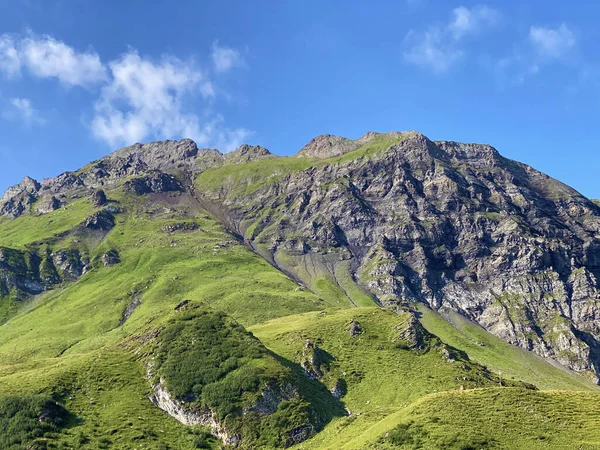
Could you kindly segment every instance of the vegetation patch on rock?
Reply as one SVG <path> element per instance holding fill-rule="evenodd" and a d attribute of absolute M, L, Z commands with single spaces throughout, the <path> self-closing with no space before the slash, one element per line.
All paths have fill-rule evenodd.
<path fill-rule="evenodd" d="M 229 444 L 253 447 L 262 446 L 269 448 L 286 446 L 309 437 L 315 431 L 316 415 L 300 391 L 299 385 L 292 371 L 279 362 L 253 335 L 224 313 L 197 307 L 178 314 L 160 333 L 154 359 L 153 382 L 163 386 L 174 401 L 182 405 L 185 412 L 179 412 L 179 420 L 191 423 L 201 423 L 209 426 Z"/>

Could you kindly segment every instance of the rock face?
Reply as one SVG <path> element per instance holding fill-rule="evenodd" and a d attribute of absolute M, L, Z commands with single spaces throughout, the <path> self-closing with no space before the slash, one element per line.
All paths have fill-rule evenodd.
<path fill-rule="evenodd" d="M 94 190 L 91 196 L 91 202 L 94 207 L 99 207 L 103 206 L 107 204 L 107 199 L 106 195 L 104 191 L 100 189 L 96 190 Z"/>
<path fill-rule="evenodd" d="M 86 219 L 83 224 L 84 227 L 89 229 L 103 231 L 108 231 L 112 229 L 115 225 L 115 221 L 114 216 L 109 212 L 104 210 L 99 212 L 95 213 Z"/>
<path fill-rule="evenodd" d="M 20 182 L 20 183 L 9 188 L 6 191 L 0 198 L 0 203 L 5 202 L 24 193 L 35 195 L 40 189 L 40 184 L 35 180 L 27 176 Z"/>
<path fill-rule="evenodd" d="M 25 177 L 20 183 L 7 189 L 0 199 L 0 215 L 11 217 L 17 217 L 24 213 L 36 201 L 38 192 L 40 188 L 40 184 L 35 180 L 29 177 Z"/>
<path fill-rule="evenodd" d="M 154 404 L 180 422 L 186 425 L 201 425 L 210 429 L 212 434 L 218 437 L 225 445 L 229 445 L 235 447 L 239 445 L 241 438 L 238 434 L 232 433 L 226 430 L 215 414 L 208 409 L 197 411 L 190 410 L 184 403 L 173 399 L 163 385 L 159 383 L 154 386 L 154 394 L 149 398 Z"/>
<path fill-rule="evenodd" d="M 31 255 L 24 252 L 4 247 L 0 247 L 0 296 L 4 296 L 8 295 L 12 292 L 20 293 L 24 295 L 31 294 L 38 294 L 44 291 L 46 283 L 39 275 L 39 269 L 41 262 L 41 258 L 37 255 Z"/>
<path fill-rule="evenodd" d="M 112 249 L 102 255 L 101 259 L 102 263 L 105 267 L 109 267 L 120 263 L 120 258 L 119 254 L 117 250 Z"/>
<path fill-rule="evenodd" d="M 304 147 L 298 152 L 297 156 L 301 157 L 316 158 L 326 158 L 343 154 L 356 149 L 360 147 L 360 143 L 343 137 L 328 135 L 321 135 L 314 138 Z"/>
<path fill-rule="evenodd" d="M 135 178 L 131 181 L 127 181 L 124 186 L 126 190 L 139 195 L 154 193 L 183 191 L 183 189 L 178 180 L 173 176 L 158 171 L 148 176 Z"/>
<path fill-rule="evenodd" d="M 88 271 L 90 260 L 76 251 L 68 249 L 62 249 L 52 252 L 23 251 L 4 247 L 0 247 L 0 297 L 11 295 L 17 300 L 22 300 L 31 295 L 37 295 L 64 281 L 73 281 Z"/>
<path fill-rule="evenodd" d="M 433 142 L 417 132 L 385 135 L 368 134 L 359 141 L 366 143 L 386 142 L 378 152 L 344 162 L 326 163 L 295 172 L 252 192 L 252 196 L 223 194 L 227 189 L 207 195 L 237 219 L 239 231 L 253 230 L 244 236 L 272 262 L 295 260 L 317 269 L 312 274 L 288 264 L 286 269 L 307 284 L 325 272 L 336 273 L 342 266 L 350 268 L 348 274 L 385 306 L 394 307 L 411 302 L 423 302 L 435 309 L 449 306 L 509 342 L 548 357 L 578 371 L 600 370 L 600 285 L 600 208 L 576 191 L 526 165 L 504 158 L 490 145 Z M 320 135 L 299 152 L 299 156 L 325 158 L 357 150 L 357 141 Z"/>
<path fill-rule="evenodd" d="M 61 206 L 61 202 L 54 196 L 50 196 L 39 200 L 36 205 L 36 210 L 38 214 L 46 214 L 53 211 L 58 210 Z"/>

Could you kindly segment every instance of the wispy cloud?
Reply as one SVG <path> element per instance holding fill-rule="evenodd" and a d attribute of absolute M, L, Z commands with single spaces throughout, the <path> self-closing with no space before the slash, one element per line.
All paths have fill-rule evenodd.
<path fill-rule="evenodd" d="M 31 100 L 24 98 L 12 98 L 8 109 L 3 112 L 3 118 L 11 120 L 19 120 L 28 126 L 35 125 L 42 125 L 46 122 L 39 113 L 33 106 Z"/>
<path fill-rule="evenodd" d="M 451 19 L 444 25 L 433 25 L 423 32 L 416 32 L 412 29 L 407 35 L 404 42 L 407 49 L 404 53 L 405 62 L 416 65 L 424 69 L 429 69 L 438 74 L 444 73 L 461 60 L 467 52 L 464 46 L 464 40 L 498 24 L 501 18 L 500 12 L 485 5 L 479 5 L 469 9 L 463 6 L 458 7 L 453 10 Z"/>
<path fill-rule="evenodd" d="M 27 69 L 32 75 L 42 78 L 55 78 L 65 85 L 74 86 L 85 86 L 103 82 L 106 78 L 106 68 L 102 63 L 98 54 L 90 50 L 83 52 L 79 52 L 65 43 L 47 35 L 38 36 L 29 31 L 26 36 L 16 37 L 6 34 L 0 36 L 0 68 L 6 75 L 13 77 L 19 74 L 23 69 Z"/>
<path fill-rule="evenodd" d="M 530 77 L 537 75 L 547 66 L 551 64 L 571 63 L 578 44 L 576 36 L 565 23 L 556 28 L 540 26 L 530 26 L 527 38 L 518 45 L 511 55 L 500 59 L 494 67 L 497 77 L 505 84 L 522 84 Z"/>
<path fill-rule="evenodd" d="M 404 52 L 404 58 L 406 62 L 416 65 L 424 69 L 430 69 L 436 73 L 440 74 L 446 72 L 463 57 L 464 51 L 453 43 L 447 42 L 444 30 L 434 27 L 421 34 L 410 31 L 405 40 L 410 49 Z"/>
<path fill-rule="evenodd" d="M 246 130 L 229 130 L 223 126 L 223 120 L 220 116 L 207 114 L 201 119 L 197 114 L 185 111 L 184 97 L 199 98 L 208 101 L 216 96 L 213 85 L 203 71 L 189 63 L 184 62 L 174 57 L 164 57 L 159 61 L 142 58 L 134 49 L 109 64 L 111 80 L 102 90 L 100 97 L 95 106 L 95 116 L 92 121 L 91 128 L 96 137 L 112 145 L 130 144 L 149 138 L 169 138 L 177 136 L 191 137 L 200 145 L 219 144 L 230 148 L 229 140 L 237 141 L 247 135 Z"/>
<path fill-rule="evenodd" d="M 142 57 L 134 48 L 106 64 L 94 50 L 77 50 L 52 36 L 36 34 L 30 31 L 22 35 L 0 34 L 0 72 L 12 80 L 25 72 L 34 77 L 58 80 L 63 86 L 82 86 L 99 95 L 93 106 L 93 117 L 89 124 L 92 135 L 112 146 L 125 145 L 144 140 L 189 137 L 204 146 L 216 146 L 226 151 L 231 150 L 251 133 L 244 128 L 228 129 L 222 116 L 212 111 L 217 97 L 214 81 L 209 78 L 209 72 L 216 77 L 237 67 L 245 66 L 245 62 L 239 50 L 221 45 L 216 40 L 212 46 L 210 55 L 212 60 L 213 70 L 202 70 L 190 62 L 185 62 L 171 55 L 166 55 L 158 60 Z M 30 125 L 44 123 L 43 119 L 30 100 L 25 98 L 14 98 L 2 114 L 5 119 L 13 120 L 18 118 Z"/>
<path fill-rule="evenodd" d="M 240 52 L 236 49 L 218 44 L 220 41 L 215 41 L 212 46 L 211 56 L 214 68 L 217 72 L 222 73 L 227 72 L 236 67 L 245 67 L 245 61 Z"/>
<path fill-rule="evenodd" d="M 0 36 L 0 71 L 5 73 L 7 76 L 12 77 L 16 76 L 21 71 L 21 64 L 19 55 L 13 39 L 8 35 L 5 34 Z"/>
<path fill-rule="evenodd" d="M 453 10 L 453 19 L 448 26 L 448 29 L 452 34 L 455 39 L 460 39 L 468 35 L 479 33 L 486 27 L 492 27 L 499 23 L 501 16 L 499 11 L 485 5 L 479 5 L 470 9 L 463 6 L 458 7 Z"/>
<path fill-rule="evenodd" d="M 570 51 L 574 49 L 577 44 L 577 40 L 574 34 L 564 22 L 557 28 L 552 28 L 537 26 L 531 26 L 529 33 L 529 39 L 534 48 L 535 53 L 541 58 L 552 59 L 559 59 L 569 54 Z"/>

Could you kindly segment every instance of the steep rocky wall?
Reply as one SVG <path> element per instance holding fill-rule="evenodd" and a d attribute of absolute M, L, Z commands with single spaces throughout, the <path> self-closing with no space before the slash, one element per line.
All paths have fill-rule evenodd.
<path fill-rule="evenodd" d="M 569 187 L 527 166 L 504 158 L 491 146 L 431 141 L 417 133 L 407 133 L 400 142 L 370 157 L 321 165 L 296 172 L 262 188 L 249 197 L 243 195 L 224 198 L 209 192 L 211 199 L 222 204 L 250 230 L 245 237 L 257 247 L 265 248 L 275 257 L 307 255 L 312 259 L 349 261 L 354 280 L 369 290 L 381 304 L 389 306 L 412 301 L 424 302 L 435 308 L 450 306 L 511 343 L 555 359 L 576 371 L 595 371 L 600 362 L 597 346 L 600 330 L 596 317 L 600 301 L 597 278 L 600 273 L 600 211 L 596 205 Z M 327 146 L 327 152 L 337 154 L 330 139 L 314 148 Z"/>

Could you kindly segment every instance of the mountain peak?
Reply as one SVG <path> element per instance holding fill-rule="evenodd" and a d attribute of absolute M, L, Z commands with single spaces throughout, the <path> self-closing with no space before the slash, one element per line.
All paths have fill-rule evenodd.
<path fill-rule="evenodd" d="M 357 149 L 362 144 L 344 137 L 325 134 L 314 138 L 295 155 L 299 157 L 318 158 L 327 158 L 340 155 Z"/>
<path fill-rule="evenodd" d="M 40 189 L 40 185 L 38 181 L 26 175 L 21 182 L 8 188 L 0 198 L 0 202 L 4 202 L 24 192 L 28 192 L 31 193 L 36 192 Z"/>
<path fill-rule="evenodd" d="M 132 156 L 137 156 L 139 159 L 158 162 L 161 161 L 186 159 L 197 155 L 198 148 L 195 142 L 189 138 L 185 138 L 178 141 L 174 140 L 158 141 L 150 142 L 145 144 L 137 143 L 118 150 L 108 155 L 104 159 L 126 158 Z"/>
<path fill-rule="evenodd" d="M 267 149 L 261 146 L 254 146 L 247 144 L 243 144 L 232 152 L 226 155 L 226 159 L 230 162 L 237 163 L 241 163 L 254 161 L 268 157 L 273 156 L 273 154 Z"/>

